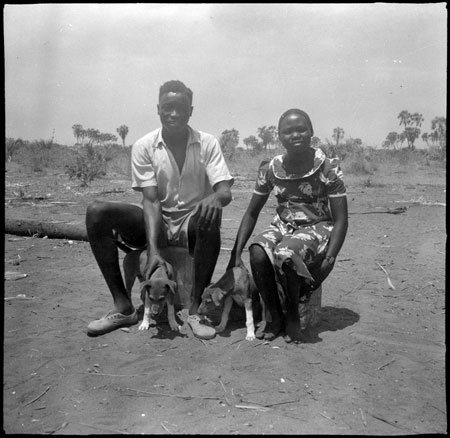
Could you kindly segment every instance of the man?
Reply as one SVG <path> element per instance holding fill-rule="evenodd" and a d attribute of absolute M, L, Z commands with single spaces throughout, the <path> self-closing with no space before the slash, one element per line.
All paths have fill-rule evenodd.
<path fill-rule="evenodd" d="M 192 91 L 179 81 L 169 81 L 161 86 L 157 108 L 162 127 L 149 133 L 134 144 L 132 150 L 132 187 L 143 194 L 142 206 L 113 202 L 94 201 L 87 209 L 86 220 L 87 234 L 95 258 L 113 297 L 114 309 L 104 317 L 89 324 L 87 331 L 90 336 L 102 335 L 118 328 L 138 323 L 137 314 L 126 292 L 119 265 L 118 252 L 114 236 L 118 233 L 124 242 L 135 248 L 147 247 L 148 263 L 145 273 L 149 276 L 162 262 L 160 247 L 167 244 L 188 248 L 194 260 L 192 300 L 187 321 L 196 337 L 210 339 L 215 336 L 214 328 L 202 323 L 198 313 L 202 292 L 210 282 L 220 250 L 220 229 L 222 208 L 231 202 L 231 187 L 234 181 L 226 164 L 218 142 L 212 135 L 192 129 L 188 124 L 192 111 Z"/>

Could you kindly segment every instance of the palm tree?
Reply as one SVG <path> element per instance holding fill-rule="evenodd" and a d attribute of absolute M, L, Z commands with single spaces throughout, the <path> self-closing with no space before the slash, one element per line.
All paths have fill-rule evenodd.
<path fill-rule="evenodd" d="M 399 125 L 404 125 L 406 130 L 406 128 L 409 124 L 411 115 L 410 114 L 407 110 L 402 110 L 399 114 L 397 118 L 401 120 L 400 121 Z"/>
<path fill-rule="evenodd" d="M 415 113 L 411 115 L 410 120 L 411 118 L 411 123 L 413 123 L 417 126 L 416 127 L 420 128 L 422 123 L 424 120 L 423 115 L 419 113 Z"/>
<path fill-rule="evenodd" d="M 125 139 L 128 133 L 129 129 L 126 125 L 121 125 L 118 129 L 117 127 L 117 131 L 119 135 L 122 139 L 123 145 L 124 148 L 125 146 Z"/>
<path fill-rule="evenodd" d="M 339 127 L 333 129 L 333 133 L 332 137 L 334 138 L 336 142 L 336 146 L 340 146 L 339 145 L 340 140 L 342 140 L 344 136 L 344 129 Z"/>
<path fill-rule="evenodd" d="M 76 144 L 79 144 L 80 141 L 79 141 L 83 136 L 82 137 L 83 128 L 81 124 L 74 124 L 72 127 L 73 133 L 76 140 Z"/>

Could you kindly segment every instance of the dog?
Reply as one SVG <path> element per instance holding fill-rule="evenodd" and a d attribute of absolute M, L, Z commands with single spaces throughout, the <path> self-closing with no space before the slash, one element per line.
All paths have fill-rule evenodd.
<path fill-rule="evenodd" d="M 140 330 L 147 330 L 150 325 L 150 319 L 160 314 L 166 304 L 169 325 L 172 331 L 179 331 L 179 326 L 175 320 L 174 300 L 177 289 L 177 285 L 171 263 L 166 262 L 155 269 L 149 279 L 144 278 L 144 272 L 147 262 L 147 250 L 134 250 L 116 242 L 119 247 L 126 252 L 123 262 L 123 267 L 125 280 L 125 284 L 128 295 L 131 300 L 131 291 L 136 279 L 140 280 L 140 292 L 141 298 L 144 304 L 144 313 L 142 322 L 138 328 Z"/>
<path fill-rule="evenodd" d="M 250 341 L 255 339 L 255 328 L 254 324 L 252 303 L 253 297 L 259 296 L 256 286 L 252 277 L 248 270 L 243 267 L 234 267 L 226 271 L 222 277 L 216 282 L 205 289 L 202 295 L 202 300 L 198 310 L 198 314 L 205 314 L 212 311 L 214 307 L 218 307 L 223 304 L 224 306 L 219 325 L 214 328 L 218 334 L 225 329 L 228 322 L 229 316 L 233 301 L 239 305 L 245 307 L 246 319 L 246 329 L 247 327 L 246 340 Z M 262 321 L 265 325 L 265 307 L 263 301 L 260 299 L 262 307 Z"/>

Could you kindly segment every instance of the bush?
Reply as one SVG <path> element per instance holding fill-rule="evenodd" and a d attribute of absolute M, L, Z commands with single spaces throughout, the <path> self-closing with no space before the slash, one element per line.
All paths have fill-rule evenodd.
<path fill-rule="evenodd" d="M 107 158 L 102 150 L 91 145 L 84 145 L 75 154 L 72 163 L 65 165 L 65 173 L 68 174 L 69 178 L 78 178 L 81 182 L 81 186 L 84 187 L 88 186 L 95 178 L 106 175 L 106 164 Z"/>

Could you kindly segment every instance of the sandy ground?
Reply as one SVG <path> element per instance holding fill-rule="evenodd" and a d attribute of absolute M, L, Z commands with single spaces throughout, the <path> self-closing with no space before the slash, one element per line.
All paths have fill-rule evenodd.
<path fill-rule="evenodd" d="M 307 334 L 309 341 L 298 345 L 286 344 L 281 336 L 272 342 L 246 341 L 244 313 L 236 308 L 226 332 L 209 341 L 199 341 L 186 330 L 173 334 L 164 318 L 144 333 L 135 326 L 92 339 L 86 335 L 86 325 L 111 309 L 111 298 L 86 242 L 5 234 L 5 271 L 27 274 L 24 278 L 5 280 L 4 341 L 3 428 L 6 433 L 73 434 L 281 434 L 396 435 L 447 432 L 445 380 L 445 260 L 446 240 L 445 217 L 445 174 L 427 167 L 373 177 L 371 182 L 354 181 L 349 184 L 349 232 L 335 268 L 323 287 L 321 323 Z M 125 179 L 98 180 L 90 189 L 81 189 L 63 174 L 27 175 L 10 166 L 6 175 L 6 218 L 34 218 L 82 225 L 86 206 L 92 198 L 138 201 Z M 250 197 L 254 180 L 242 177 L 236 180 L 233 203 L 224 210 L 222 250 L 213 280 L 223 274 L 238 225 Z M 271 218 L 275 204 L 271 197 L 257 225 L 262 228 Z M 387 208 L 408 207 L 403 214 L 387 214 Z M 137 291 L 132 297 L 136 308 L 141 305 Z"/>

